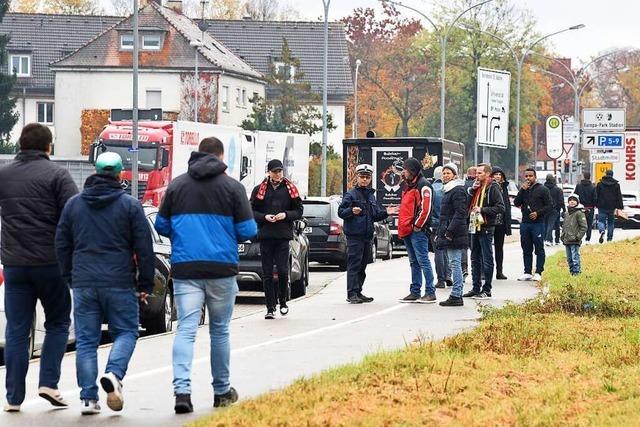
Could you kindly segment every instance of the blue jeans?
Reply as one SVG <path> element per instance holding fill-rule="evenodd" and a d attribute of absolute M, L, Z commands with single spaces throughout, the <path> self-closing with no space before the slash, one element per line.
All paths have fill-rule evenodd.
<path fill-rule="evenodd" d="M 541 274 L 544 270 L 545 257 L 544 242 L 544 236 L 545 226 L 543 222 L 539 222 L 535 223 L 522 223 L 520 227 L 520 233 L 521 247 L 523 251 L 524 271 L 525 274 L 532 274 L 533 254 L 534 248 L 536 255 L 536 273 Z"/>
<path fill-rule="evenodd" d="M 462 262 L 462 258 L 466 251 L 465 249 L 447 249 L 448 264 L 451 270 L 452 275 L 453 285 L 451 296 L 456 297 L 461 297 L 462 295 L 464 283 L 463 281 Z"/>
<path fill-rule="evenodd" d="M 560 242 L 560 212 L 554 209 L 550 210 L 544 218 L 545 224 L 545 240 L 549 242 L 553 242 L 553 232 L 555 229 L 555 242 L 558 243 Z"/>
<path fill-rule="evenodd" d="M 605 229 L 607 233 L 607 241 L 611 241 L 613 238 L 615 223 L 615 218 L 613 210 L 598 209 L 598 229 L 600 233 L 605 233 Z"/>
<path fill-rule="evenodd" d="M 366 268 L 371 259 L 372 249 L 371 241 L 352 238 L 347 240 L 347 241 L 347 296 L 348 297 L 363 293 L 362 292 L 363 285 L 366 278 Z"/>
<path fill-rule="evenodd" d="M 569 267 L 570 273 L 577 274 L 581 273 L 581 263 L 579 250 L 581 245 L 571 244 L 569 245 L 565 245 L 567 262 Z"/>
<path fill-rule="evenodd" d="M 98 400 L 98 388 L 96 382 L 98 374 L 97 351 L 101 338 L 101 326 L 104 319 L 108 325 L 108 329 L 113 341 L 105 371 L 112 373 L 122 381 L 125 375 L 138 338 L 139 314 L 139 304 L 134 288 L 73 288 L 74 314 L 76 337 L 76 372 L 78 384 L 81 389 L 80 398 L 85 399 Z"/>
<path fill-rule="evenodd" d="M 209 316 L 210 354 L 211 371 L 213 378 L 212 384 L 215 396 L 227 393 L 230 388 L 229 376 L 230 372 L 230 355 L 229 324 L 231 319 L 238 287 L 235 276 L 225 278 L 193 280 L 174 280 L 174 295 L 177 312 L 177 332 L 173 347 L 173 370 L 174 378 L 173 382 L 175 394 L 191 394 L 191 371 L 193 355 L 193 347 L 203 306 L 206 302 Z"/>
<path fill-rule="evenodd" d="M 494 268 L 493 253 L 493 231 L 490 233 L 476 233 L 471 235 L 471 257 L 472 277 L 473 289 L 477 294 L 481 291 L 487 292 L 491 292 Z M 484 276 L 484 285 L 482 285 L 482 279 Z"/>
<path fill-rule="evenodd" d="M 424 274 L 425 284 L 425 295 L 431 295 L 435 294 L 434 281 L 434 277 L 431 262 L 429 258 L 429 240 L 426 234 L 419 230 L 404 238 L 404 242 L 406 247 L 411 269 L 411 279 L 410 292 L 414 295 L 421 296 L 422 280 Z"/>
<path fill-rule="evenodd" d="M 435 253 L 434 255 L 436 275 L 439 282 L 443 282 L 447 280 L 451 280 L 452 272 L 448 260 L 447 249 L 435 249 Z"/>
<path fill-rule="evenodd" d="M 5 333 L 6 342 L 4 351 L 6 371 L 6 396 L 8 404 L 21 405 L 25 397 L 25 379 L 30 359 L 29 337 L 33 322 L 38 298 L 44 309 L 46 319 L 44 324 L 46 332 L 40 358 L 39 386 L 57 389 L 60 376 L 60 366 L 67 345 L 70 323 L 71 300 L 68 286 L 63 282 L 57 265 L 31 267 L 4 267 L 5 282 L 4 286 L 5 312 L 7 321 Z"/>

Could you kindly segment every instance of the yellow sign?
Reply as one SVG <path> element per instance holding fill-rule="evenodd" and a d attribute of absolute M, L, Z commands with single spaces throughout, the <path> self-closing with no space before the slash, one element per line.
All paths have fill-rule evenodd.
<path fill-rule="evenodd" d="M 612 170 L 613 168 L 613 164 L 611 163 L 596 163 L 595 166 L 595 171 L 594 175 L 595 183 L 599 183 L 603 176 L 604 177 L 607 170 Z"/>

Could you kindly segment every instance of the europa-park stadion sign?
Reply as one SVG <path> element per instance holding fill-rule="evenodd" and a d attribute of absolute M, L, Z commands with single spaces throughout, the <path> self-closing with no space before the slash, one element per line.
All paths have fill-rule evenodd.
<path fill-rule="evenodd" d="M 561 119 L 558 115 L 548 116 L 546 123 L 546 146 L 548 158 L 556 159 L 560 158 L 564 152 L 563 137 L 563 124 Z"/>

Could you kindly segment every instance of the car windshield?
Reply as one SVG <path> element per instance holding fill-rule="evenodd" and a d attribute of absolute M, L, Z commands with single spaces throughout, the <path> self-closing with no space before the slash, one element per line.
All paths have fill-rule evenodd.
<path fill-rule="evenodd" d="M 157 169 L 157 149 L 153 147 L 146 148 L 142 147 L 139 150 L 138 163 L 139 169 L 143 171 L 149 171 Z M 130 147 L 121 145 L 110 145 L 107 140 L 105 143 L 108 152 L 115 152 L 121 156 L 125 169 L 131 169 L 132 157 L 133 153 L 129 151 Z"/>
<path fill-rule="evenodd" d="M 331 214 L 331 209 L 329 203 L 314 203 L 304 202 L 304 212 L 303 216 L 307 218 L 330 218 Z"/>

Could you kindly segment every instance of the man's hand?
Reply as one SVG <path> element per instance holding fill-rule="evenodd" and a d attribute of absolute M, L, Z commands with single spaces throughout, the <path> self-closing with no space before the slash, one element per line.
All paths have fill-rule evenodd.
<path fill-rule="evenodd" d="M 145 304 L 143 305 L 148 305 L 147 297 L 150 295 L 144 292 L 139 292 L 138 295 L 138 297 L 141 303 Z"/>
<path fill-rule="evenodd" d="M 265 215 L 265 220 L 272 223 L 276 222 L 276 216 L 271 214 L 267 214 L 269 215 Z"/>
<path fill-rule="evenodd" d="M 529 218 L 532 220 L 536 220 L 538 217 L 538 213 L 536 212 L 532 212 L 529 214 Z"/>
<path fill-rule="evenodd" d="M 472 210 L 473 213 L 481 213 L 481 208 L 479 207 L 474 207 Z"/>
<path fill-rule="evenodd" d="M 522 185 L 521 189 L 523 190 L 527 190 L 529 189 L 529 185 L 528 181 L 525 181 Z"/>
<path fill-rule="evenodd" d="M 387 213 L 390 215 L 397 215 L 399 212 L 399 207 L 397 206 L 388 206 L 386 209 Z"/>
<path fill-rule="evenodd" d="M 275 221 L 280 221 L 285 219 L 286 217 L 286 213 L 284 212 L 280 212 L 282 213 L 278 213 L 275 217 Z"/>
<path fill-rule="evenodd" d="M 414 232 L 418 232 L 422 231 L 422 229 L 418 227 L 414 226 L 413 229 Z"/>
<path fill-rule="evenodd" d="M 353 207 L 352 210 L 353 214 L 356 215 L 360 215 L 362 211 L 363 210 L 359 207 Z"/>

